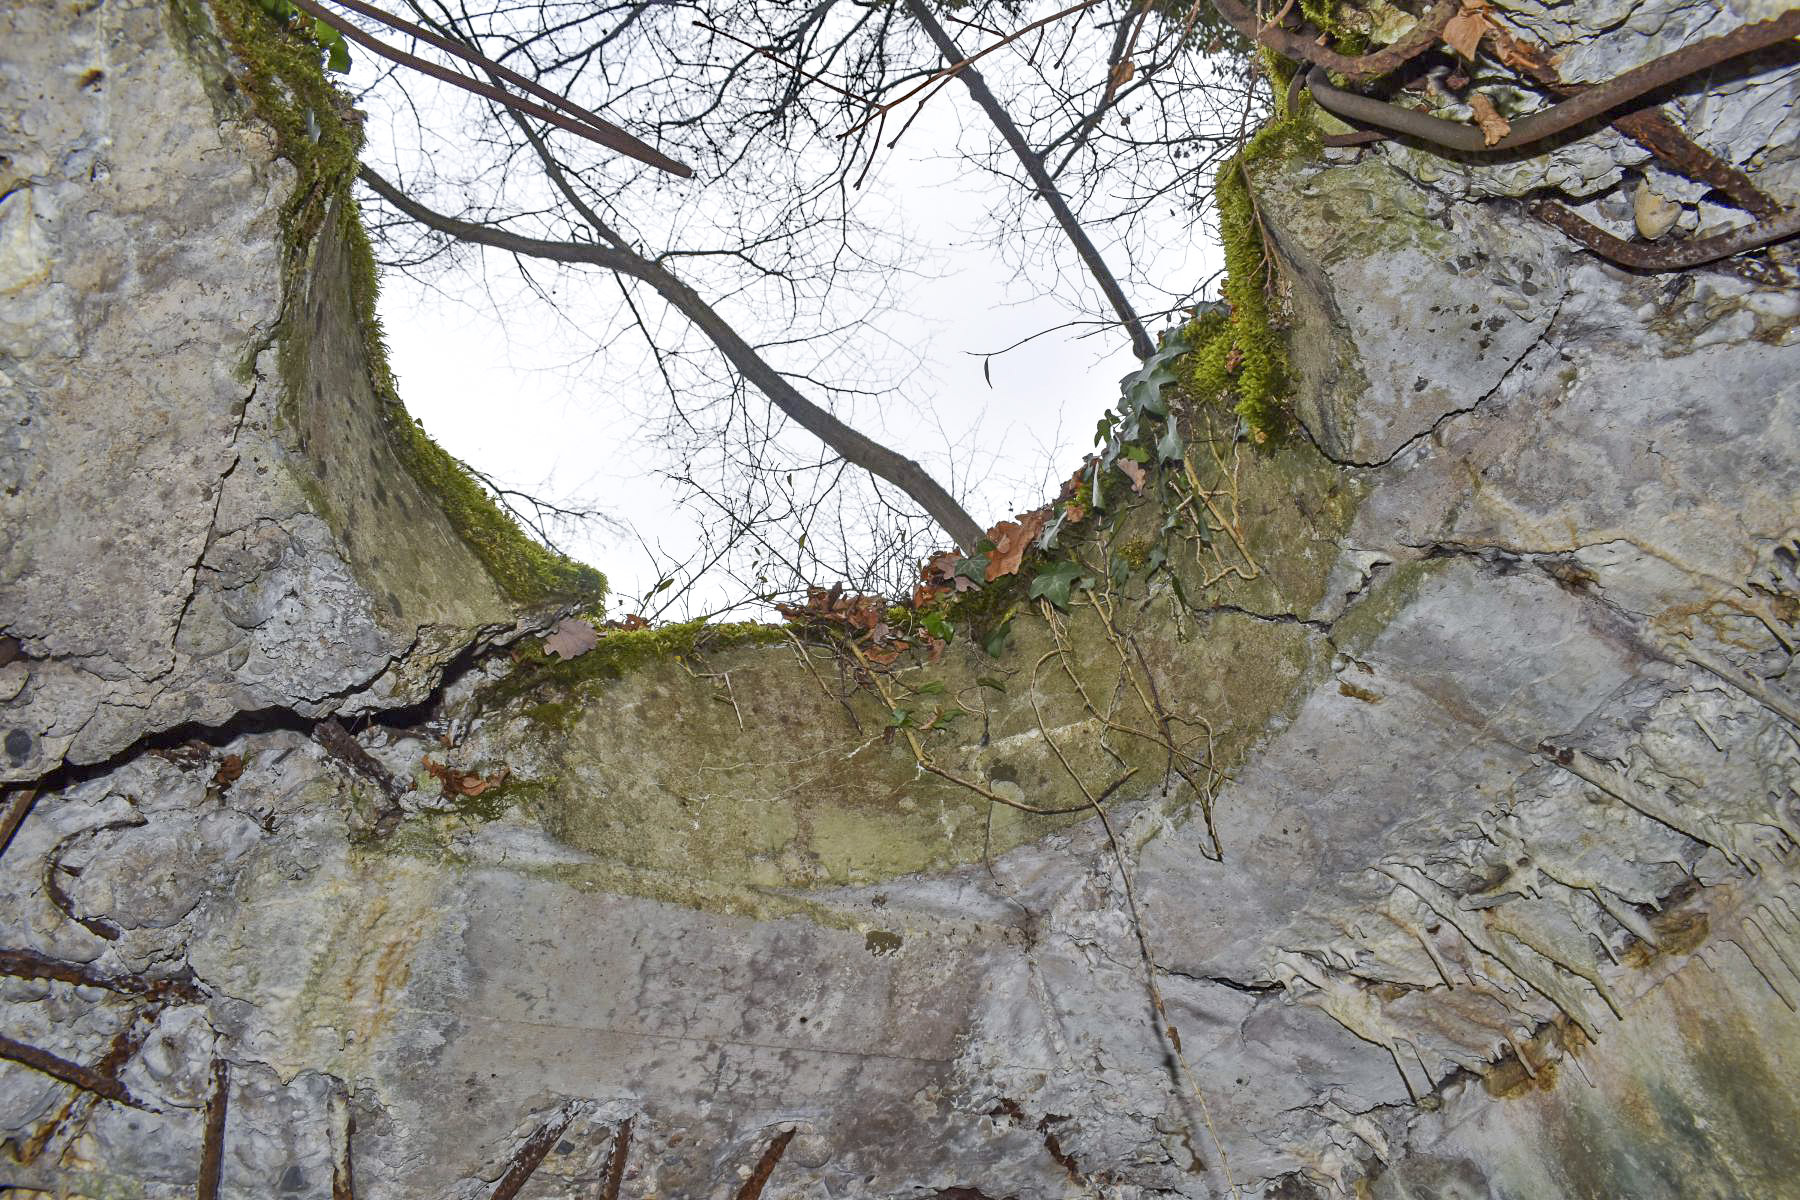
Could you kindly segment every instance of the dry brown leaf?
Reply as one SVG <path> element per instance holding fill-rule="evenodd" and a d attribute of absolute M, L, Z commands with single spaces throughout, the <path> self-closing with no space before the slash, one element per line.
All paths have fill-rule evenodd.
<path fill-rule="evenodd" d="M 479 796 L 503 783 L 510 773 L 509 768 L 502 766 L 498 772 L 491 776 L 481 777 L 471 773 L 463 775 L 457 785 L 460 791 L 465 795 L 473 797 Z"/>
<path fill-rule="evenodd" d="M 1473 62 L 1481 40 L 1489 27 L 1485 3 L 1480 0 L 1472 0 L 1465 4 L 1461 11 L 1446 24 L 1442 34 L 1444 42 L 1465 59 Z"/>
<path fill-rule="evenodd" d="M 1041 509 L 1019 515 L 1018 521 L 1003 521 L 987 533 L 996 548 L 989 555 L 986 578 L 990 582 L 1018 571 L 1024 553 L 1041 533 L 1048 519 L 1048 510 Z"/>
<path fill-rule="evenodd" d="M 229 754 L 223 759 L 213 777 L 213 783 L 222 789 L 229 788 L 243 774 L 244 760 L 240 754 Z"/>
<path fill-rule="evenodd" d="M 494 774 L 484 777 L 475 772 L 463 770 L 439 763 L 426 756 L 421 760 L 425 770 L 440 783 L 442 794 L 448 797 L 462 796 L 477 797 L 501 785 L 510 776 L 510 768 L 503 766 Z"/>
<path fill-rule="evenodd" d="M 893 664 L 910 645 L 906 642 L 898 642 L 890 649 L 881 649 L 870 647 L 863 650 L 863 654 L 869 661 L 878 665 L 886 666 Z"/>
<path fill-rule="evenodd" d="M 1111 87 L 1115 90 L 1130 82 L 1135 77 L 1135 66 L 1131 59 L 1124 59 L 1113 67 L 1110 75 Z"/>
<path fill-rule="evenodd" d="M 579 618 L 569 617 L 561 621 L 544 640 L 543 645 L 546 652 L 567 661 L 589 651 L 597 645 L 599 634 L 592 624 Z"/>
<path fill-rule="evenodd" d="M 1483 136 L 1484 144 L 1491 147 L 1503 139 L 1511 130 L 1510 124 L 1500 115 L 1491 102 L 1484 94 L 1476 93 L 1469 100 L 1473 117 Z"/>
<path fill-rule="evenodd" d="M 954 576 L 955 566 L 960 556 L 956 551 L 945 551 L 927 560 L 921 569 L 921 578 L 928 583 L 939 584 L 946 583 Z"/>
<path fill-rule="evenodd" d="M 1147 473 L 1141 465 L 1129 459 L 1120 458 L 1117 464 L 1130 480 L 1134 494 L 1143 494 Z"/>

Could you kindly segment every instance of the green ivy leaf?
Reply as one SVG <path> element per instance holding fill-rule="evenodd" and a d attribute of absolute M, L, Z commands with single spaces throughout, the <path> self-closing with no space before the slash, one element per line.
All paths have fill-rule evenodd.
<path fill-rule="evenodd" d="M 913 724 L 913 715 L 911 710 L 900 708 L 896 708 L 891 711 L 886 728 L 893 729 L 906 727 Z"/>
<path fill-rule="evenodd" d="M 952 575 L 967 578 L 978 584 L 985 584 L 988 559 L 984 553 L 976 556 L 958 559 Z"/>
<path fill-rule="evenodd" d="M 1041 569 L 1033 581 L 1029 590 L 1030 599 L 1045 598 L 1060 610 L 1067 610 L 1072 590 L 1079 588 L 1091 586 L 1092 582 L 1079 565 L 1071 561 L 1064 560 L 1052 563 Z"/>
<path fill-rule="evenodd" d="M 1183 445 L 1175 423 L 1172 419 L 1167 424 L 1163 433 L 1156 444 L 1156 453 L 1162 461 L 1180 460 L 1183 454 Z"/>
<path fill-rule="evenodd" d="M 322 20 L 315 19 L 313 25 L 313 37 L 327 52 L 327 69 L 335 73 L 347 73 L 350 69 L 351 62 L 347 44 L 341 32 Z"/>
<path fill-rule="evenodd" d="M 944 642 L 948 643 L 952 641 L 955 633 L 954 625 L 941 614 L 929 612 L 920 617 L 920 623 L 930 634 Z"/>
<path fill-rule="evenodd" d="M 913 690 L 916 694 L 927 695 L 942 695 L 946 692 L 945 685 L 940 681 L 932 680 L 921 684 Z"/>
<path fill-rule="evenodd" d="M 1012 619 L 1009 615 L 983 642 L 983 649 L 991 657 L 999 657 L 1011 633 Z"/>
<path fill-rule="evenodd" d="M 1007 689 L 1004 683 L 993 676 L 978 676 L 976 680 L 977 685 L 993 690 L 1002 694 L 1006 693 Z"/>

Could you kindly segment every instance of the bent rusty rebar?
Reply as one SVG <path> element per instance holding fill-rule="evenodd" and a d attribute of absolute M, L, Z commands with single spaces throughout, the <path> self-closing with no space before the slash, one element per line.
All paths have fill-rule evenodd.
<path fill-rule="evenodd" d="M 1601 230 L 1560 203 L 1541 199 L 1530 204 L 1530 214 L 1549 224 L 1616 265 L 1639 271 L 1658 272 L 1681 270 L 1713 262 L 1800 235 L 1800 208 L 1790 209 L 1715 236 L 1664 245 L 1639 244 L 1626 241 Z"/>
<path fill-rule="evenodd" d="M 15 1062 L 105 1099 L 140 1109 L 146 1106 L 134 1097 L 118 1079 L 89 1067 L 73 1062 L 47 1051 L 0 1034 L 0 1058 Z"/>
<path fill-rule="evenodd" d="M 1254 44 L 1260 44 L 1286 57 L 1331 71 L 1350 79 L 1371 79 L 1390 72 L 1438 44 L 1444 28 L 1463 6 L 1462 0 L 1441 0 L 1399 41 L 1378 51 L 1358 56 L 1347 56 L 1317 44 L 1301 33 L 1259 20 L 1251 10 L 1236 0 L 1211 0 L 1215 11 L 1241 35 Z"/>
<path fill-rule="evenodd" d="M 72 963 L 50 957 L 29 949 L 17 948 L 0 948 L 0 976 L 24 979 L 52 980 L 110 991 L 122 995 L 141 996 L 154 1001 L 167 997 L 190 1003 L 203 1002 L 208 993 L 194 979 L 190 971 L 183 975 L 157 978 L 129 973 L 108 975 L 86 964 Z"/>
<path fill-rule="evenodd" d="M 9 846 L 14 836 L 35 804 L 38 794 L 36 786 L 24 786 L 13 791 L 4 811 L 0 816 L 0 856 Z"/>
<path fill-rule="evenodd" d="M 1372 125 L 1455 151 L 1467 153 L 1501 153 L 1532 144 L 1574 128 L 1653 91 L 1731 59 L 1800 36 L 1800 8 L 1765 21 L 1744 25 L 1730 33 L 1698 41 L 1591 87 L 1559 103 L 1514 121 L 1509 132 L 1490 145 L 1478 128 L 1337 88 L 1325 78 L 1325 70 L 1315 64 L 1306 74 L 1306 88 L 1320 106 L 1342 119 Z"/>

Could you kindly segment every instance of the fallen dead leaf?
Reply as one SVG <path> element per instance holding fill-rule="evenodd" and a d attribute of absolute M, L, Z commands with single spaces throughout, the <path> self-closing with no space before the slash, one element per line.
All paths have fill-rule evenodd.
<path fill-rule="evenodd" d="M 572 659 L 591 650 L 597 645 L 599 634 L 591 623 L 576 617 L 569 617 L 561 621 L 543 641 L 545 652 L 566 660 Z"/>
<path fill-rule="evenodd" d="M 1470 0 L 1455 17 L 1446 24 L 1442 34 L 1444 42 L 1465 59 L 1472 61 L 1476 56 L 1481 39 L 1489 28 L 1485 0 Z"/>
<path fill-rule="evenodd" d="M 989 582 L 1018 572 L 1023 554 L 1041 533 L 1048 519 L 1048 509 L 1039 509 L 1019 516 L 1018 521 L 1003 521 L 987 533 L 996 548 L 989 556 L 986 577 Z"/>
<path fill-rule="evenodd" d="M 460 796 L 477 797 L 501 785 L 510 776 L 510 768 L 503 765 L 495 774 L 483 776 L 476 772 L 466 771 L 436 762 L 426 755 L 421 762 L 428 773 L 439 781 L 443 795 L 449 797 Z"/>
<path fill-rule="evenodd" d="M 491 776 L 483 777 L 470 774 L 464 776 L 457 784 L 463 794 L 471 797 L 479 796 L 503 783 L 510 773 L 509 768 L 502 766 L 498 772 Z"/>
<path fill-rule="evenodd" d="M 1475 93 L 1469 101 L 1473 117 L 1483 136 L 1484 144 L 1490 147 L 1501 141 L 1511 130 L 1511 126 L 1497 111 L 1490 100 L 1483 93 Z"/>
<path fill-rule="evenodd" d="M 222 760 L 213 777 L 212 782 L 222 789 L 227 789 L 240 778 L 244 770 L 244 760 L 240 754 L 229 754 Z"/>

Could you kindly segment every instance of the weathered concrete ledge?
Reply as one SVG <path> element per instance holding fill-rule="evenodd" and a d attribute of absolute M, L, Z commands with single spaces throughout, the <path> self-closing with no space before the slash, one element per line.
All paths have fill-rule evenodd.
<path fill-rule="evenodd" d="M 0 859 L 0 1012 L 8 1037 L 77 1065 L 105 1064 L 141 1108 L 100 1099 L 17 1061 L 0 1061 L 0 1184 L 92 1197 L 191 1196 L 217 1078 L 225 1078 L 224 1196 L 487 1197 L 529 1146 L 548 1147 L 521 1196 L 734 1197 L 760 1161 L 777 1197 L 1658 1197 L 1794 1195 L 1800 939 L 1794 852 L 1799 837 L 1800 365 L 1794 291 L 1715 268 L 1664 281 L 1600 268 L 1510 207 L 1516 173 L 1285 142 L 1246 170 L 1286 290 L 1271 305 L 1295 375 L 1293 437 L 1256 446 L 1211 396 L 1185 393 L 1181 521 L 1150 500 L 1073 547 L 1097 582 L 1063 613 L 1021 608 L 997 657 L 968 636 L 880 670 L 830 641 L 776 628 L 613 633 L 579 659 L 551 660 L 533 637 L 595 581 L 510 543 L 398 410 L 374 334 L 360 231 L 337 180 L 354 132 L 298 69 L 250 4 L 121 3 L 0 15 L 0 154 L 0 404 L 6 407 L 0 621 L 24 655 L 0 667 L 9 776 L 40 791 Z M 1645 0 L 1606 38 L 1535 2 L 1512 7 L 1545 41 L 1597 70 L 1692 30 L 1692 6 Z M 1793 70 L 1778 67 L 1683 112 L 1696 139 L 1785 164 L 1769 94 L 1793 110 Z M 1546 169 L 1606 186 L 1643 165 L 1624 142 L 1558 148 Z M 315 718 L 367 715 L 355 735 L 308 736 Z"/>

